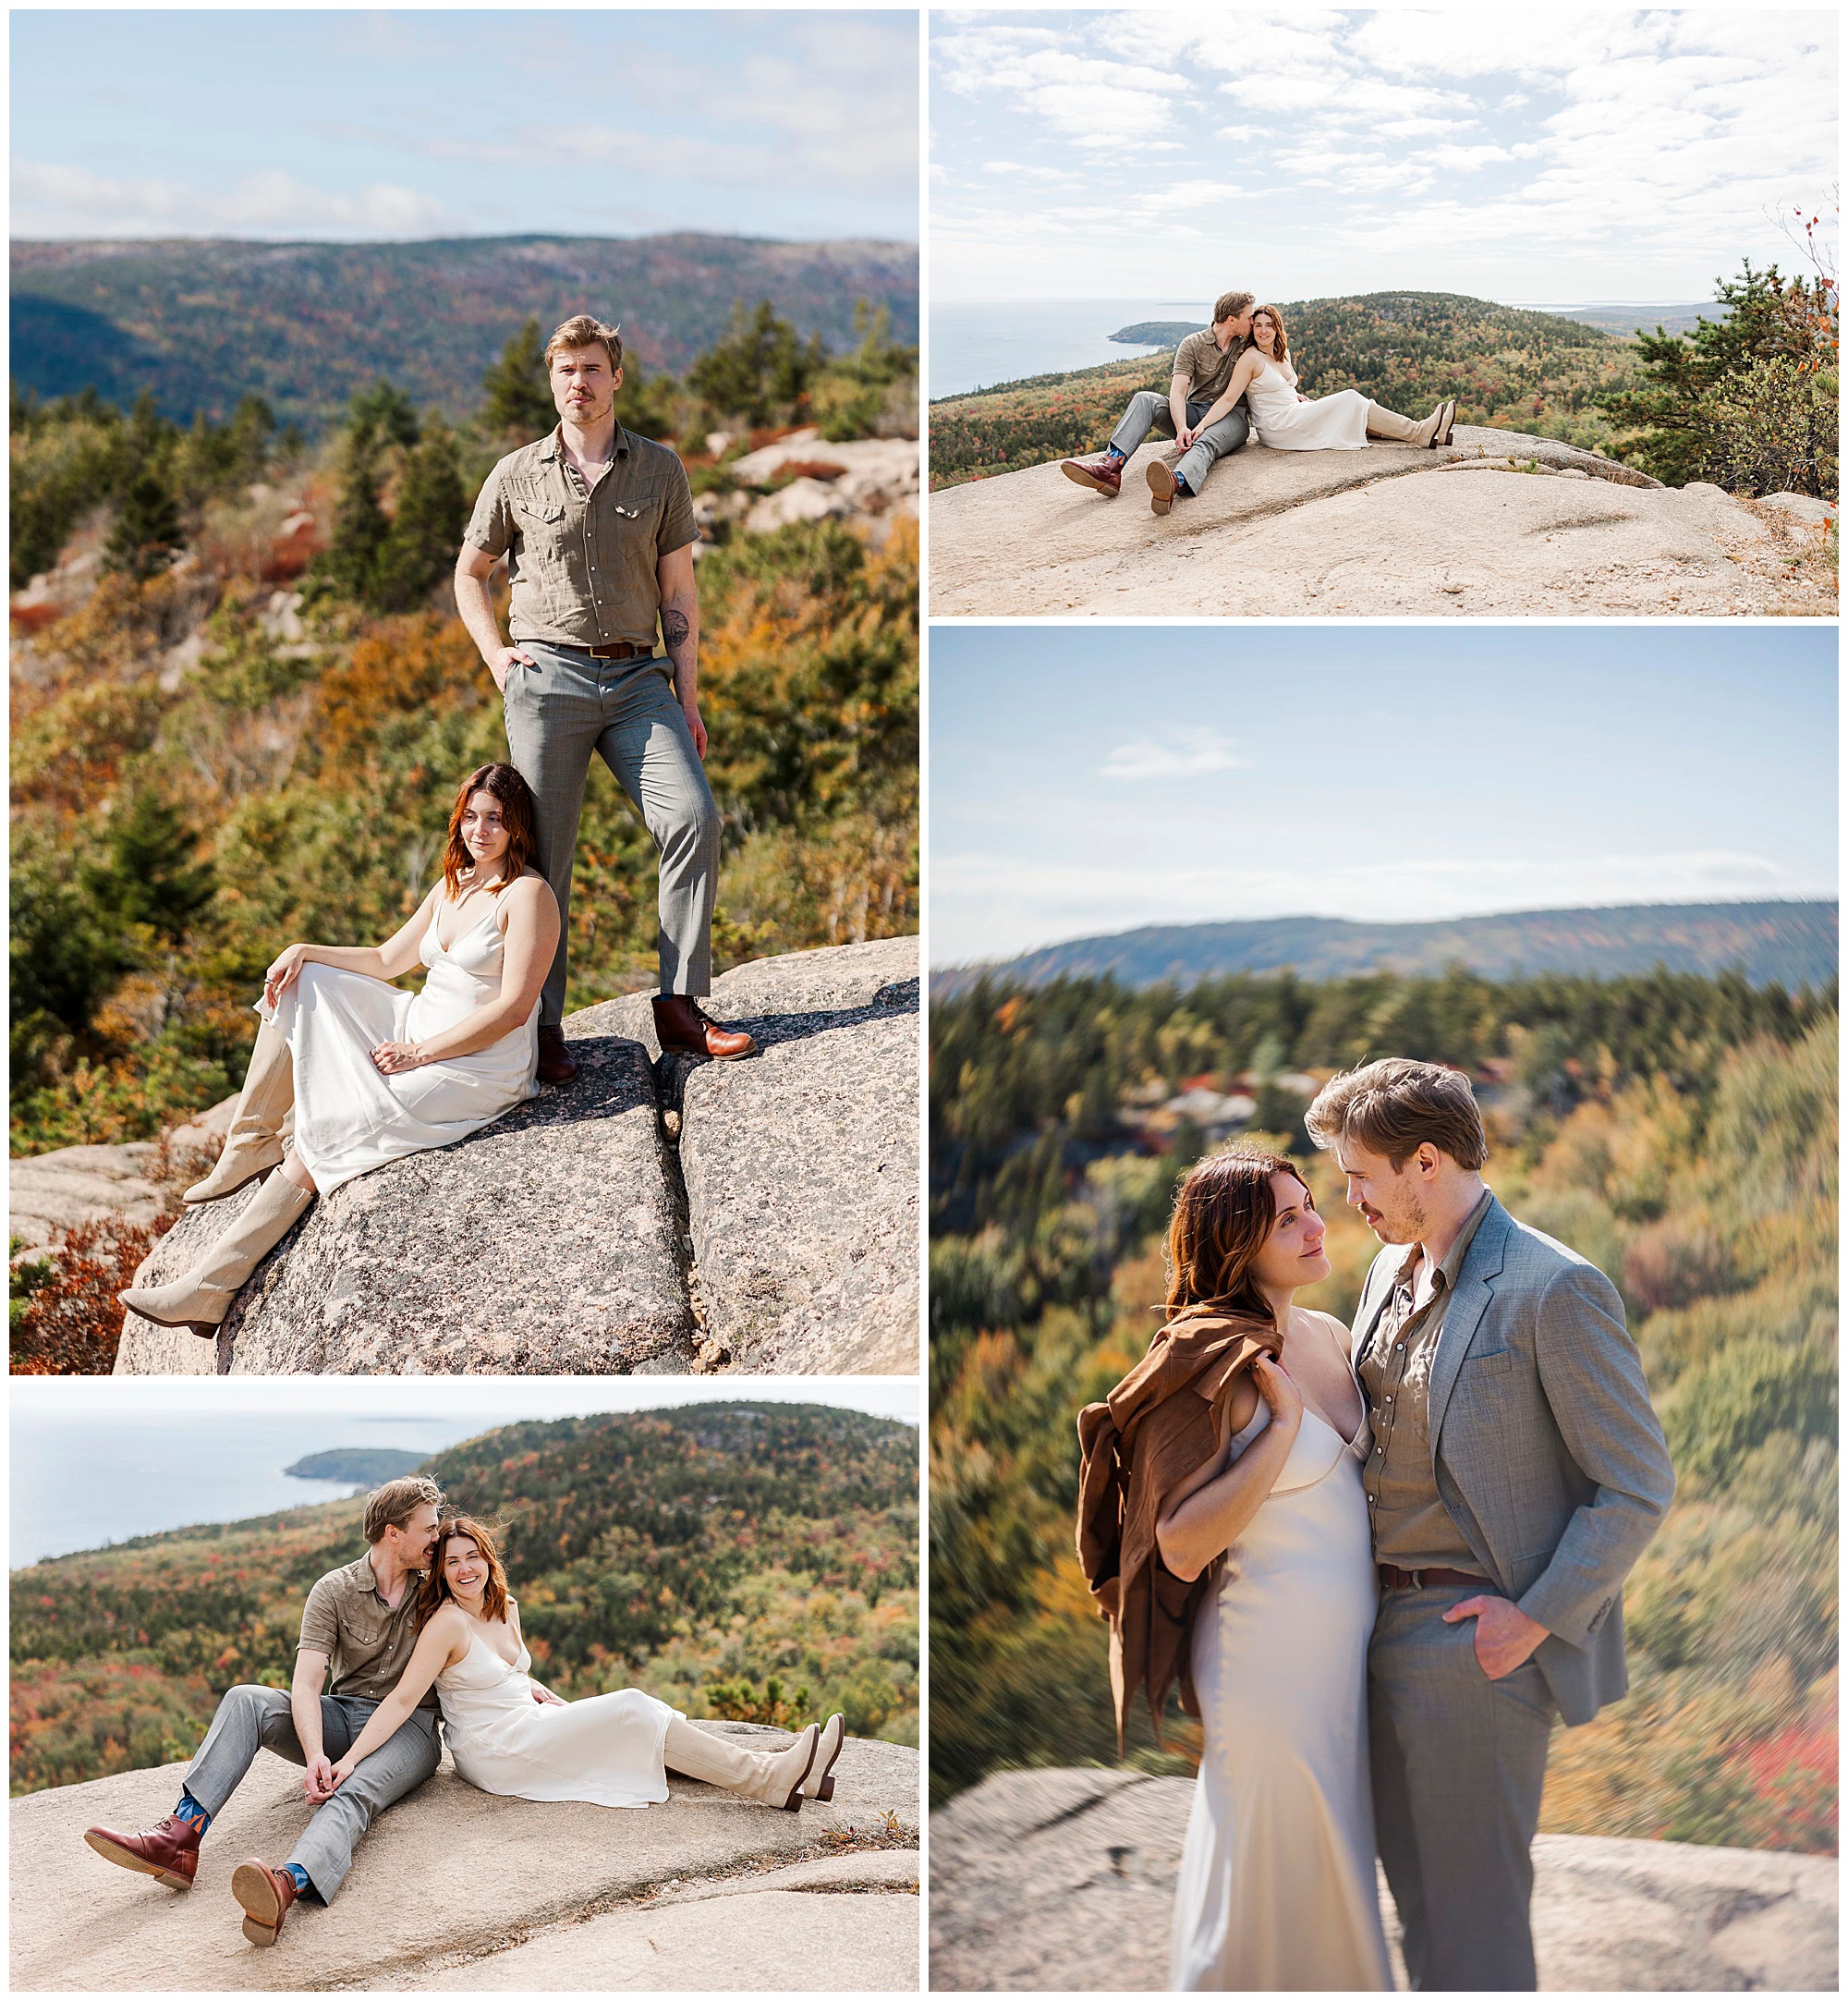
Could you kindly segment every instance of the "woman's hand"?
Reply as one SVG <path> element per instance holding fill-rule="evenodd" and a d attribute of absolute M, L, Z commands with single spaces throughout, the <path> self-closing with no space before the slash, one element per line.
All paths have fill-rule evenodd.
<path fill-rule="evenodd" d="M 382 1074 L 389 1076 L 403 1073 L 423 1066 L 428 1060 L 417 1043 L 384 1042 L 371 1050 L 371 1060 Z"/>
<path fill-rule="evenodd" d="M 1260 1353 L 1252 1362 L 1251 1371 L 1254 1383 L 1270 1411 L 1272 1423 L 1295 1428 L 1299 1427 L 1304 1409 L 1302 1396 L 1286 1371 L 1267 1354 Z"/>
<path fill-rule="evenodd" d="M 560 1706 L 567 1706 L 563 1699 L 546 1688 L 535 1682 L 529 1682 L 535 1702 L 542 1705 L 549 1704 Z"/>
<path fill-rule="evenodd" d="M 305 943 L 295 943 L 286 946 L 266 971 L 264 982 L 264 998 L 273 1007 L 280 996 L 296 979 L 306 959 L 310 948 Z"/>

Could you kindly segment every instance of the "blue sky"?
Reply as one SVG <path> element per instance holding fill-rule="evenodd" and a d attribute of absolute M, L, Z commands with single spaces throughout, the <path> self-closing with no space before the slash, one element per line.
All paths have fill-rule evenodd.
<path fill-rule="evenodd" d="M 626 236 L 685 229 L 801 240 L 859 237 L 918 240 L 918 27 L 914 11 L 542 12 L 503 7 L 467 11 L 13 11 L 11 18 L 12 234 L 23 238 L 209 236 L 360 240 L 526 232 Z"/>
<path fill-rule="evenodd" d="M 1834 896 L 1837 883 L 1836 634 L 1789 627 L 1671 628 L 933 628 L 930 647 L 929 920 L 932 966 L 998 958 L 1051 942 L 1137 926 L 1300 914 L 1399 921 L 1578 905 Z"/>
<path fill-rule="evenodd" d="M 1571 10 L 1476 6 L 1464 11 L 942 12 L 931 17 L 931 291 L 936 299 L 1206 297 L 1237 284 L 1278 300 L 1393 287 L 1453 291 L 1518 303 L 1663 302 L 1708 299 L 1715 275 L 1792 253 L 1773 217 L 1796 204 L 1832 219 L 1837 152 L 1835 10 Z"/>

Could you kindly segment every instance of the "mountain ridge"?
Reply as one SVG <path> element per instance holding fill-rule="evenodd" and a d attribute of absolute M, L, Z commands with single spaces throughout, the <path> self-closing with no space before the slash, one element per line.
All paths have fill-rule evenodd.
<path fill-rule="evenodd" d="M 641 238 L 536 235 L 421 239 L 383 244 L 214 238 L 25 240 L 11 245 L 12 375 L 18 385 L 49 398 L 90 388 L 125 406 L 145 388 L 170 417 L 226 419 L 245 393 L 263 395 L 279 419 L 318 431 L 353 392 L 387 374 L 417 402 L 459 416 L 480 403 L 481 374 L 529 315 L 548 327 L 576 311 L 621 323 L 632 354 L 650 370 L 682 371 L 725 332 L 733 309 L 766 299 L 807 337 L 839 352 L 853 345 L 857 300 L 888 308 L 895 339 L 918 338 L 917 246 L 862 238 L 805 243 L 675 231 Z"/>
<path fill-rule="evenodd" d="M 1736 965 L 1750 983 L 1822 986 L 1837 975 L 1840 905 L 1830 898 L 1727 902 L 1641 904 L 1545 909 L 1422 922 L 1376 923 L 1308 916 L 1139 927 L 1060 942 L 1006 960 L 942 968 L 931 972 L 931 995 L 944 998 L 967 991 L 983 979 L 1029 988 L 1061 977 L 1112 976 L 1133 988 L 1172 981 L 1186 986 L 1217 975 L 1290 970 L 1312 979 L 1370 971 L 1440 972 L 1457 961 L 1487 978 L 1554 971 L 1606 977 L 1650 971 L 1660 963 L 1672 971 L 1716 974 Z"/>

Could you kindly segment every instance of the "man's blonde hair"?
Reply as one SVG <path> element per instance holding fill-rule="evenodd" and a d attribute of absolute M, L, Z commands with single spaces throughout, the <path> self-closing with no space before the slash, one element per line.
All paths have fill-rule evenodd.
<path fill-rule="evenodd" d="M 368 1545 L 376 1545 L 389 1528 L 403 1529 L 419 1507 L 428 1504 L 441 1508 L 443 1493 L 435 1482 L 424 1476 L 409 1475 L 387 1482 L 369 1495 L 363 1531 Z"/>
<path fill-rule="evenodd" d="M 1331 1150 L 1345 1137 L 1388 1160 L 1395 1175 L 1421 1144 L 1428 1142 L 1466 1170 L 1478 1170 L 1487 1163 L 1488 1148 L 1481 1115 L 1467 1077 L 1437 1064 L 1387 1057 L 1335 1077 L 1320 1091 L 1304 1116 L 1306 1129 L 1318 1149 Z"/>
<path fill-rule="evenodd" d="M 548 372 L 557 351 L 602 344 L 608 354 L 613 372 L 621 369 L 623 358 L 623 346 L 619 326 L 604 324 L 589 313 L 580 313 L 566 320 L 554 330 L 542 351 Z"/>
<path fill-rule="evenodd" d="M 1256 302 L 1256 295 L 1248 291 L 1230 291 L 1220 296 L 1213 308 L 1213 323 L 1217 325 L 1249 311 Z"/>

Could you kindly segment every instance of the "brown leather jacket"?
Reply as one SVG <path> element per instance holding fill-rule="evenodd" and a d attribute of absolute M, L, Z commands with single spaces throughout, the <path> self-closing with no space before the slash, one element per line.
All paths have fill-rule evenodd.
<path fill-rule="evenodd" d="M 1192 1620 L 1218 1569 L 1217 1561 L 1191 1583 L 1175 1577 L 1162 1563 L 1156 1542 L 1157 1522 L 1166 1495 L 1213 1455 L 1223 1431 L 1222 1408 L 1235 1380 L 1260 1350 L 1279 1354 L 1282 1337 L 1270 1322 L 1195 1309 L 1185 1312 L 1157 1333 L 1146 1356 L 1101 1402 L 1087 1406 L 1078 1419 L 1081 1461 L 1077 1532 L 1078 1557 L 1100 1613 L 1110 1624 L 1110 1668 L 1121 1756 L 1130 1701 L 1139 1686 L 1145 1690 L 1159 1745 L 1166 1697 L 1178 1678 L 1184 1710 L 1198 1714 L 1189 1665 Z"/>

